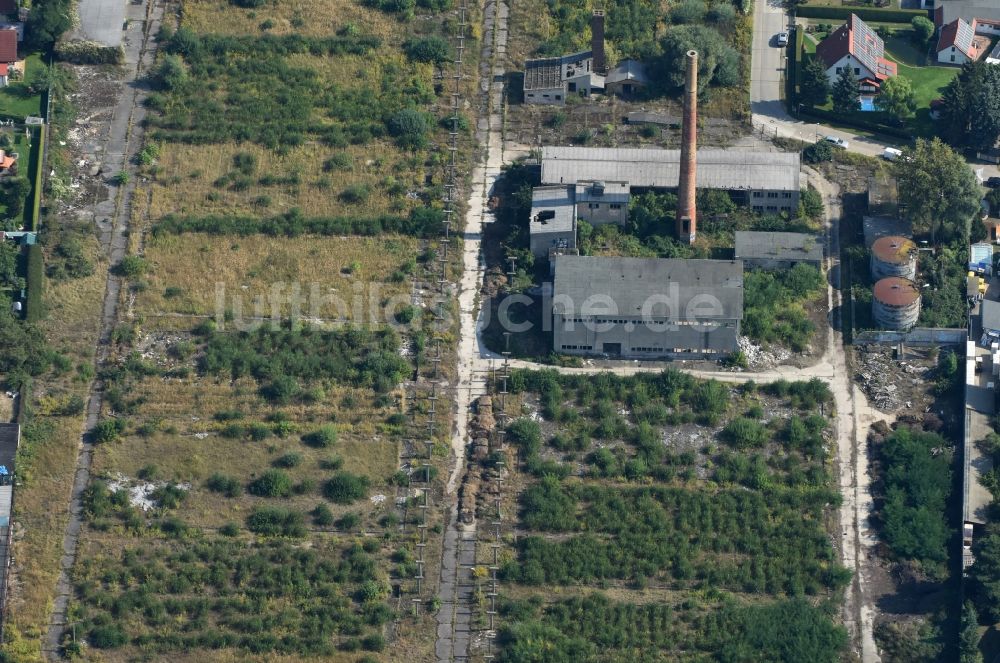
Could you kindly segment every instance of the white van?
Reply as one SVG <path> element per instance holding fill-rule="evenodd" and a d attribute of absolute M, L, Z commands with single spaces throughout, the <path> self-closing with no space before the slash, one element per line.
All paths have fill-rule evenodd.
<path fill-rule="evenodd" d="M 902 151 L 898 149 L 890 147 L 886 147 L 883 152 L 881 156 L 885 159 L 889 161 L 894 161 L 902 156 Z"/>

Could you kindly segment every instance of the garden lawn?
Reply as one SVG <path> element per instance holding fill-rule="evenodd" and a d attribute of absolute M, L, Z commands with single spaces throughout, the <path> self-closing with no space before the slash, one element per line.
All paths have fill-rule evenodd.
<path fill-rule="evenodd" d="M 29 94 L 28 85 L 41 76 L 46 66 L 38 53 L 27 56 L 25 63 L 25 76 L 23 80 L 11 83 L 7 86 L 0 89 L 0 116 L 14 118 L 21 121 L 28 115 L 38 116 L 42 115 L 41 94 Z"/>

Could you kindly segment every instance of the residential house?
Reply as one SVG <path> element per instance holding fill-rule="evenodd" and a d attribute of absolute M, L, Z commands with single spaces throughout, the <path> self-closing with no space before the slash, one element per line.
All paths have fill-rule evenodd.
<path fill-rule="evenodd" d="M 12 68 L 18 60 L 18 47 L 17 30 L 9 27 L 7 28 L 0 28 L 0 64 L 5 64 Z"/>
<path fill-rule="evenodd" d="M 816 54 L 824 63 L 829 81 L 833 83 L 845 67 L 851 68 L 859 81 L 859 92 L 877 93 L 886 79 L 897 74 L 896 64 L 885 58 L 884 42 L 876 33 L 855 14 L 851 14 L 850 19 L 817 45 Z"/>
<path fill-rule="evenodd" d="M 553 279 L 551 310 L 553 326 L 553 350 L 557 353 L 652 359 L 666 357 L 715 357 L 736 351 L 743 310 L 743 264 L 737 261 L 631 258 L 558 255 L 553 258 Z"/>
<path fill-rule="evenodd" d="M 976 34 L 977 19 L 973 19 L 971 25 L 961 18 L 957 18 L 943 27 L 939 31 L 936 49 L 938 63 L 961 65 L 967 62 L 978 60 L 989 47 L 990 43 L 990 37 Z"/>

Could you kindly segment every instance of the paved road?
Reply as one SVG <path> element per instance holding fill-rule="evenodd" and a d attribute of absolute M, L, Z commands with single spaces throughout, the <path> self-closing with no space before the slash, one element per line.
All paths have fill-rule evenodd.
<path fill-rule="evenodd" d="M 755 2 L 754 19 L 754 29 L 751 64 L 751 111 L 755 118 L 759 115 L 764 120 L 771 118 L 782 120 L 792 120 L 785 111 L 782 99 L 783 74 L 785 67 L 785 49 L 776 46 L 776 34 L 787 30 L 788 19 L 779 0 L 759 0 Z"/>
<path fill-rule="evenodd" d="M 123 27 L 126 16 L 126 0 L 79 0 L 78 6 L 79 24 L 72 33 L 73 38 L 95 41 L 111 47 L 117 47 L 122 43 L 123 35 Z"/>

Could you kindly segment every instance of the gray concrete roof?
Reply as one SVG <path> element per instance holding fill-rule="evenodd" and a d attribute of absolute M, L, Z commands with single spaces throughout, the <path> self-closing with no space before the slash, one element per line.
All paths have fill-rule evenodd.
<path fill-rule="evenodd" d="M 614 309 L 608 312 L 626 316 L 652 315 L 682 320 L 705 319 L 739 320 L 743 315 L 743 262 L 737 261 L 667 259 L 579 256 L 555 256 L 554 263 L 553 309 L 557 313 L 580 312 L 585 302 L 594 295 L 605 296 L 604 302 L 613 303 Z M 599 315 L 607 313 L 602 301 L 595 300 Z"/>
<path fill-rule="evenodd" d="M 986 299 L 981 304 L 981 323 L 984 331 L 1000 331 L 1000 301 Z"/>
<path fill-rule="evenodd" d="M 938 0 L 935 4 L 935 15 L 939 6 L 942 10 L 942 19 L 940 25 L 945 25 L 953 21 L 957 18 L 961 18 L 970 23 L 975 18 L 990 21 L 1000 21 L 1000 4 L 993 0 Z"/>
<path fill-rule="evenodd" d="M 735 256 L 736 260 L 745 259 L 761 259 L 822 262 L 824 251 L 822 241 L 817 236 L 805 233 L 771 232 L 737 231 L 735 235 Z"/>
<path fill-rule="evenodd" d="M 542 148 L 542 184 L 573 183 L 580 180 L 628 181 L 632 187 L 677 188 L 679 179 L 680 150 L 636 148 L 551 147 Z M 698 151 L 697 185 L 703 188 L 735 190 L 765 190 L 798 191 L 800 178 L 800 159 L 798 153 L 744 151 L 731 149 L 708 149 Z"/>
<path fill-rule="evenodd" d="M 594 202 L 627 204 L 630 199 L 630 188 L 628 182 L 618 182 L 606 181 L 602 182 L 604 189 L 603 194 L 596 194 L 593 181 L 578 181 L 575 186 L 575 200 L 576 204 Z"/>
<path fill-rule="evenodd" d="M 529 234 L 557 232 L 571 232 L 575 226 L 575 208 L 570 187 L 564 186 L 535 187 L 532 192 L 532 207 L 529 219 Z M 537 217 L 544 211 L 552 212 L 552 217 L 542 221 Z"/>
<path fill-rule="evenodd" d="M 619 65 L 606 75 L 606 84 L 612 84 L 622 82 L 631 82 L 644 85 L 648 83 L 648 77 L 644 65 L 636 60 L 627 59 L 617 64 Z"/>

